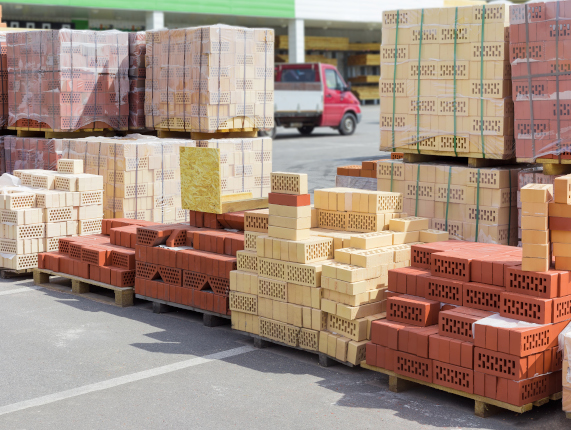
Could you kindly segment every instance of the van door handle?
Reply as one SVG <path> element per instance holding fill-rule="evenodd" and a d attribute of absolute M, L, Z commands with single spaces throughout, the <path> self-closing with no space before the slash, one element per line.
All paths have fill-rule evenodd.
<path fill-rule="evenodd" d="M 326 97 L 330 98 L 333 96 L 331 94 L 327 94 Z"/>

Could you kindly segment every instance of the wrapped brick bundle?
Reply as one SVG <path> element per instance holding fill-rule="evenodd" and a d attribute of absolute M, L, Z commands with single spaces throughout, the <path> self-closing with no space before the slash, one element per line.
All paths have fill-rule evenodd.
<path fill-rule="evenodd" d="M 465 157 L 507 159 L 514 157 L 513 112 L 508 54 L 509 31 L 504 25 L 506 12 L 504 4 L 465 7 L 388 11 L 383 13 L 383 30 L 381 50 L 380 102 L 381 150 Z"/>
<path fill-rule="evenodd" d="M 8 123 L 8 83 L 7 58 L 6 33 L 0 33 L 0 128 L 6 128 Z"/>
<path fill-rule="evenodd" d="M 108 128 L 126 131 L 129 111 L 128 100 L 129 83 L 128 78 L 128 34 L 117 31 L 83 31 L 64 29 L 50 31 L 7 33 L 9 127 L 70 131 L 81 129 Z"/>
<path fill-rule="evenodd" d="M 516 157 L 534 162 L 538 158 L 571 159 L 571 113 L 569 109 L 571 98 L 570 52 L 569 27 L 571 23 L 571 5 L 567 2 L 540 3 L 510 6 L 510 55 L 514 103 L 516 148 Z"/>
<path fill-rule="evenodd" d="M 31 137 L 4 136 L 4 147 L 2 152 L 5 163 L 5 172 L 13 174 L 14 171 L 20 169 L 33 169 L 56 170 L 57 166 L 57 161 L 61 158 L 62 150 L 62 145 L 61 140 Z"/>
<path fill-rule="evenodd" d="M 146 42 L 146 36 L 144 31 L 129 33 L 129 126 L 129 130 L 137 130 L 141 131 L 146 129 L 145 122 L 144 108 L 145 96 L 145 83 L 146 69 L 145 64 Z"/>
<path fill-rule="evenodd" d="M 270 29 L 254 29 L 217 25 L 203 27 L 168 30 L 147 31 L 145 115 L 147 128 L 207 132 L 238 130 L 264 129 L 273 128 L 274 32 Z"/>

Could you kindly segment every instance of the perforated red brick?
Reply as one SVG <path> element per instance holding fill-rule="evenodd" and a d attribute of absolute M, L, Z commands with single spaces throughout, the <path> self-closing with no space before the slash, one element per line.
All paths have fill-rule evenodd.
<path fill-rule="evenodd" d="M 158 278 L 158 265 L 139 261 L 136 261 L 136 277 L 148 280 L 152 280 Z"/>
<path fill-rule="evenodd" d="M 208 276 L 208 283 L 213 291 L 217 294 L 224 296 L 228 296 L 229 292 L 229 279 L 220 277 L 212 276 Z"/>
<path fill-rule="evenodd" d="M 289 206 L 293 206 L 297 207 L 302 206 L 309 206 L 311 203 L 309 194 L 295 195 L 279 193 L 268 193 L 268 203 L 271 204 Z"/>
<path fill-rule="evenodd" d="M 433 360 L 419 357 L 399 351 L 394 351 L 394 372 L 406 376 L 430 383 L 433 383 Z"/>
<path fill-rule="evenodd" d="M 463 283 L 460 281 L 449 279 L 433 276 L 427 276 L 425 280 L 425 298 L 459 306 L 462 306 L 463 302 Z"/>
<path fill-rule="evenodd" d="M 478 309 L 493 312 L 499 312 L 500 308 L 500 294 L 505 291 L 505 288 L 495 286 L 471 282 L 463 284 L 463 306 L 475 309 Z"/>
<path fill-rule="evenodd" d="M 102 266 L 109 265 L 110 261 L 111 249 L 94 246 L 86 247 L 80 248 L 81 252 L 81 260 L 88 263 L 98 266 Z"/>
<path fill-rule="evenodd" d="M 185 246 L 186 244 L 186 230 L 180 229 L 175 229 L 177 230 L 173 230 L 166 242 L 167 247 L 176 247 Z"/>
<path fill-rule="evenodd" d="M 569 320 L 571 319 L 571 296 L 567 296 L 559 298 L 554 298 L 552 303 L 553 307 L 553 315 L 552 319 L 554 323 Z"/>
<path fill-rule="evenodd" d="M 470 263 L 477 255 L 479 253 L 475 250 L 464 251 L 444 252 L 433 253 L 431 256 L 431 275 L 451 279 L 459 280 L 465 282 L 470 282 Z"/>
<path fill-rule="evenodd" d="M 423 288 L 418 288 L 418 277 L 421 276 L 431 274 L 428 270 L 410 267 L 392 269 L 388 271 L 388 289 L 391 291 L 411 295 L 415 295 L 424 297 L 424 292 L 419 291 Z"/>
<path fill-rule="evenodd" d="M 544 299 L 521 294 L 505 292 L 501 294 L 501 300 L 500 315 L 509 318 L 540 324 L 547 324 L 552 322 L 553 299 Z"/>
<path fill-rule="evenodd" d="M 509 379 L 519 380 L 528 378 L 528 359 L 509 354 L 476 347 L 474 350 L 474 370 L 488 374 Z M 540 372 L 543 373 L 543 367 Z"/>
<path fill-rule="evenodd" d="M 519 381 L 511 380 L 507 380 L 508 403 L 513 405 L 520 406 L 548 397 L 551 393 L 550 386 L 554 384 L 551 379 L 555 377 L 553 373 L 552 374 L 542 375 L 528 379 Z"/>
<path fill-rule="evenodd" d="M 166 266 L 162 266 L 158 265 L 158 271 L 159 275 L 165 283 L 172 285 L 181 286 L 182 284 L 182 270 L 175 268 Z"/>
<path fill-rule="evenodd" d="M 58 248 L 60 252 L 65 254 L 69 255 L 69 249 L 70 243 L 74 241 L 74 239 L 72 238 L 60 238 L 59 241 L 59 248 Z"/>
<path fill-rule="evenodd" d="M 81 242 L 71 242 L 69 246 L 69 256 L 74 259 L 81 260 L 82 250 L 82 248 L 84 244 Z"/>
<path fill-rule="evenodd" d="M 207 281 L 209 277 L 205 274 L 186 270 L 183 273 L 183 285 L 188 288 L 196 289 L 197 290 L 201 290 L 207 287 L 208 285 Z"/>
<path fill-rule="evenodd" d="M 521 266 L 507 268 L 505 284 L 508 292 L 518 293 L 546 299 L 557 297 L 559 296 L 559 283 L 560 271 L 551 270 L 547 272 L 529 272 L 521 270 Z"/>
<path fill-rule="evenodd" d="M 474 391 L 474 374 L 473 370 L 450 364 L 437 361 L 433 361 L 433 383 L 472 394 Z"/>
<path fill-rule="evenodd" d="M 373 366 L 377 366 L 377 345 L 369 341 L 366 345 L 366 363 L 369 365 Z"/>
<path fill-rule="evenodd" d="M 371 341 L 376 344 L 397 350 L 399 349 L 398 342 L 398 331 L 410 325 L 407 324 L 384 319 L 371 322 Z"/>
<path fill-rule="evenodd" d="M 154 226 L 141 226 L 137 227 L 137 244 L 148 246 L 156 246 L 162 244 L 164 244 L 172 232 L 176 225 L 158 225 Z"/>
<path fill-rule="evenodd" d="M 110 267 L 111 284 L 120 287 L 130 287 L 134 286 L 135 280 L 135 270 L 127 270 L 119 268 Z"/>
<path fill-rule="evenodd" d="M 464 246 L 470 246 L 467 242 L 452 240 L 447 241 L 413 245 L 411 248 L 411 266 L 421 268 L 430 269 L 431 265 L 431 254 L 449 250 L 458 249 Z"/>
<path fill-rule="evenodd" d="M 439 334 L 441 335 L 468 342 L 473 342 L 472 329 L 472 324 L 475 322 L 492 314 L 488 312 L 461 307 L 440 312 L 439 319 Z"/>
<path fill-rule="evenodd" d="M 129 270 L 135 269 L 135 251 L 130 249 L 126 249 L 118 250 L 116 249 L 111 252 L 111 264 L 116 267 L 123 268 Z"/>
<path fill-rule="evenodd" d="M 390 297 L 387 301 L 387 320 L 403 322 L 418 326 L 426 326 L 436 324 L 438 320 L 438 315 L 440 308 L 440 303 L 435 301 L 412 296 L 403 295 Z"/>

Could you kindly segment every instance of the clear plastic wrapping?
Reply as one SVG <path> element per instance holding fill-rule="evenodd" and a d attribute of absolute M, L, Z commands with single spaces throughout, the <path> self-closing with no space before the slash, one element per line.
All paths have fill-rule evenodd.
<path fill-rule="evenodd" d="M 146 31 L 128 33 L 129 39 L 129 121 L 128 126 L 131 131 L 146 131 L 144 108 L 145 100 L 145 84 L 146 68 L 145 64 L 146 44 Z"/>
<path fill-rule="evenodd" d="M 268 129 L 273 127 L 274 87 L 274 31 L 270 29 L 252 29 L 219 25 L 192 28 L 147 31 L 145 116 L 147 128 L 208 132 L 250 129 Z"/>
<path fill-rule="evenodd" d="M 508 55 L 509 29 L 505 27 L 506 13 L 504 4 L 450 8 L 390 11 L 383 13 L 383 30 L 381 50 L 380 104 L 381 150 L 440 154 L 444 155 L 485 158 L 510 158 L 514 157 L 513 106 L 511 95 L 510 67 Z"/>
<path fill-rule="evenodd" d="M 567 2 L 538 3 L 510 6 L 510 55 L 514 103 L 514 122 L 517 157 L 534 161 L 539 158 L 548 158 L 571 159 L 571 77 L 569 73 L 571 65 L 571 45 L 569 27 L 571 23 L 571 5 Z"/>
<path fill-rule="evenodd" d="M 195 141 L 180 139 L 160 139 L 151 136 L 130 135 L 120 138 L 104 138 L 96 137 L 60 140 L 63 150 L 63 158 L 84 160 L 85 172 L 103 176 L 104 190 L 104 218 L 122 218 L 146 220 L 168 224 L 188 220 L 188 212 L 182 209 L 181 200 L 180 147 L 196 146 Z"/>
<path fill-rule="evenodd" d="M 7 59 L 6 32 L 0 32 L 0 128 L 6 128 L 8 124 L 8 80 Z"/>
<path fill-rule="evenodd" d="M 427 217 L 431 219 L 431 228 L 449 232 L 452 239 L 509 245 L 517 245 L 518 238 L 517 231 L 518 220 L 517 199 L 518 173 L 524 167 L 486 168 L 471 168 L 460 165 L 446 165 L 435 163 L 405 163 L 401 160 L 379 160 L 377 164 L 378 170 L 378 191 L 387 191 L 403 193 L 403 211 L 411 216 Z"/>
<path fill-rule="evenodd" d="M 7 33 L 8 96 L 9 116 L 8 123 L 10 127 L 67 131 L 82 129 L 102 129 L 126 130 L 129 112 L 128 51 L 128 33 L 116 31 L 62 30 Z"/>
<path fill-rule="evenodd" d="M 5 172 L 13 174 L 14 170 L 25 169 L 57 170 L 57 162 L 62 156 L 62 142 L 58 139 L 51 139 L 31 137 L 3 136 L 4 143 L 2 152 L 5 166 Z"/>

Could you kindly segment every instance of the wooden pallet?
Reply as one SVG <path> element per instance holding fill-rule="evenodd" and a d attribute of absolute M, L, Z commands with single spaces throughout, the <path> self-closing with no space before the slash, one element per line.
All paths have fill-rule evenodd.
<path fill-rule="evenodd" d="M 172 311 L 172 308 L 176 308 L 188 310 L 201 313 L 203 314 L 203 325 L 209 327 L 221 326 L 219 325 L 229 324 L 230 320 L 230 315 L 225 315 L 199 308 L 180 304 L 146 296 L 135 294 L 136 298 L 152 302 L 153 308 L 153 313 L 166 313 Z"/>
<path fill-rule="evenodd" d="M 165 129 L 156 129 L 157 137 L 162 138 L 173 138 L 182 139 L 203 140 L 218 139 L 241 138 L 253 138 L 258 136 L 258 129 L 254 128 L 246 128 L 244 129 L 236 129 L 220 130 L 213 133 L 195 132 L 183 130 Z"/>
<path fill-rule="evenodd" d="M 8 279 L 24 277 L 28 277 L 33 275 L 33 270 L 35 269 L 25 269 L 17 270 L 0 268 L 0 279 Z"/>
<path fill-rule="evenodd" d="M 419 155 L 416 151 L 412 152 L 407 149 L 399 148 L 399 151 L 403 152 L 403 161 L 406 163 L 441 162 L 448 163 L 454 161 L 461 164 L 466 163 L 468 167 L 476 168 L 495 167 L 513 164 L 516 164 L 516 158 L 507 159 L 483 158 L 473 157 L 468 153 L 465 157 L 463 152 L 462 156 L 450 158 L 454 153 L 431 151 L 422 151 Z"/>
<path fill-rule="evenodd" d="M 347 79 L 353 84 L 372 84 L 377 83 L 377 85 L 380 78 L 380 76 L 378 75 L 360 75 L 362 76 L 357 76 Z"/>
<path fill-rule="evenodd" d="M 70 130 L 55 130 L 38 128 L 18 127 L 8 127 L 9 130 L 15 130 L 18 137 L 34 137 L 50 139 L 81 138 L 88 137 L 112 137 L 119 133 L 126 131 L 124 131 L 109 129 L 83 129 L 74 131 Z"/>
<path fill-rule="evenodd" d="M 281 342 L 258 335 L 251 333 L 239 331 L 241 333 L 249 336 L 254 339 L 254 346 L 257 348 L 264 348 L 268 347 L 272 344 L 278 345 L 318 355 L 319 365 L 323 367 L 330 367 L 336 365 L 337 363 L 342 364 L 350 368 L 359 366 L 351 363 L 342 361 L 323 353 L 318 351 L 310 350 L 299 347 L 294 346 Z"/>
<path fill-rule="evenodd" d="M 543 159 L 521 158 L 517 158 L 517 163 L 535 163 L 543 165 L 543 173 L 547 175 L 558 175 L 567 174 L 571 173 L 571 160 L 567 159 Z"/>
<path fill-rule="evenodd" d="M 77 294 L 85 294 L 90 292 L 90 286 L 95 286 L 111 290 L 113 290 L 115 294 L 115 304 L 122 307 L 133 306 L 134 291 L 134 287 L 117 287 L 112 285 L 75 276 L 64 273 L 56 272 L 50 270 L 37 268 L 32 270 L 35 285 L 50 284 L 50 276 L 56 276 L 72 280 L 71 292 Z"/>
<path fill-rule="evenodd" d="M 405 391 L 417 384 L 426 386 L 467 398 L 475 400 L 474 412 L 476 416 L 483 418 L 489 417 L 498 413 L 503 409 L 518 413 L 523 413 L 531 410 L 534 406 L 538 407 L 546 403 L 551 400 L 557 400 L 561 398 L 562 393 L 560 392 L 540 400 L 521 406 L 517 406 L 504 402 L 474 394 L 435 384 L 422 381 L 398 374 L 392 371 L 378 367 L 369 365 L 363 360 L 361 367 L 377 372 L 385 374 L 389 376 L 389 390 L 396 393 Z"/>

